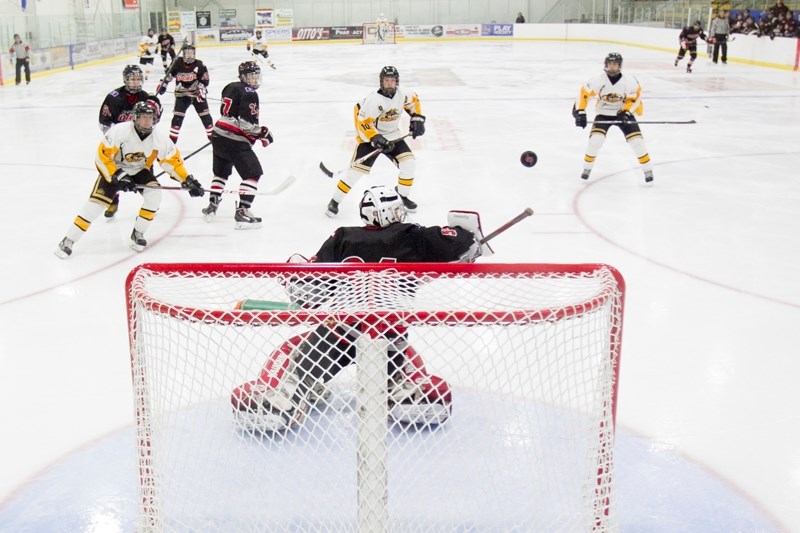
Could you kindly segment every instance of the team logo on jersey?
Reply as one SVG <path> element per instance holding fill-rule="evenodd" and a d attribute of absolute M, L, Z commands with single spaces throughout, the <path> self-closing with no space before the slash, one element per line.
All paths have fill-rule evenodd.
<path fill-rule="evenodd" d="M 128 153 L 124 155 L 125 161 L 129 163 L 138 163 L 146 160 L 145 154 L 141 152 L 131 152 L 133 153 Z"/>
<path fill-rule="evenodd" d="M 624 95 L 619 94 L 615 93 L 607 93 L 600 96 L 600 98 L 603 102 L 610 103 L 618 103 L 624 101 Z"/>
<path fill-rule="evenodd" d="M 381 121 L 390 122 L 397 120 L 399 117 L 399 113 L 398 109 L 394 108 L 384 111 L 380 118 Z"/>

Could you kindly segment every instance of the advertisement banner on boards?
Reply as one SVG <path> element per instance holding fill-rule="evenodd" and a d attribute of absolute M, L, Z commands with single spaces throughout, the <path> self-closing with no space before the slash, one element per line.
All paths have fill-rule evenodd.
<path fill-rule="evenodd" d="M 504 36 L 509 37 L 513 36 L 513 32 L 514 24 L 481 24 L 481 36 Z"/>
<path fill-rule="evenodd" d="M 197 42 L 200 43 L 214 44 L 220 41 L 218 31 L 213 29 L 198 29 L 195 34 Z"/>
<path fill-rule="evenodd" d="M 167 11 L 167 28 L 168 32 L 172 34 L 180 32 L 181 28 L 181 12 L 177 11 Z"/>
<path fill-rule="evenodd" d="M 196 11 L 196 25 L 198 29 L 206 29 L 211 28 L 211 11 Z"/>
<path fill-rule="evenodd" d="M 274 9 L 270 8 L 259 8 L 255 10 L 255 28 L 270 28 L 275 26 Z"/>
<path fill-rule="evenodd" d="M 445 25 L 444 30 L 444 36 L 449 38 L 468 37 L 475 37 L 481 35 L 481 28 L 476 24 L 455 24 L 451 25 Z"/>
<path fill-rule="evenodd" d="M 302 27 L 300 28 L 292 28 L 292 41 L 304 41 L 325 40 L 329 39 L 330 28 L 326 27 Z"/>
<path fill-rule="evenodd" d="M 193 31 L 197 29 L 195 11 L 185 11 L 181 13 L 181 31 L 185 34 L 185 32 Z"/>
<path fill-rule="evenodd" d="M 220 42 L 227 42 L 244 41 L 248 39 L 253 33 L 246 28 L 220 28 L 219 33 L 220 38 Z"/>
<path fill-rule="evenodd" d="M 220 8 L 219 10 L 220 24 L 219 22 L 220 27 L 235 27 L 239 25 L 237 17 L 237 9 L 224 9 Z"/>
<path fill-rule="evenodd" d="M 292 27 L 294 24 L 293 13 L 293 9 L 287 8 L 281 9 L 275 9 L 275 25 L 278 27 Z"/>
<path fill-rule="evenodd" d="M 289 26 L 284 28 L 270 28 L 262 29 L 262 34 L 265 40 L 270 41 L 292 41 L 292 30 Z"/>
<path fill-rule="evenodd" d="M 335 26 L 329 28 L 329 40 L 350 39 L 356 39 L 360 40 L 362 38 L 363 26 Z"/>
<path fill-rule="evenodd" d="M 444 28 L 440 25 L 404 25 L 398 27 L 398 34 L 410 39 L 419 38 L 435 38 L 442 37 L 444 33 Z"/>

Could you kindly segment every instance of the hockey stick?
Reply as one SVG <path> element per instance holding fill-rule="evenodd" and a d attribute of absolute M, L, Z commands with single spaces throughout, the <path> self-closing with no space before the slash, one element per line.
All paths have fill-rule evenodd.
<path fill-rule="evenodd" d="M 697 124 L 696 120 L 680 121 L 636 121 L 614 120 L 609 121 L 587 121 L 587 124 L 607 124 L 611 125 L 618 124 Z"/>
<path fill-rule="evenodd" d="M 290 175 L 271 191 L 243 193 L 246 195 L 261 196 L 273 196 L 282 192 L 295 182 L 296 178 L 292 175 Z M 181 191 L 185 191 L 186 189 L 180 186 L 147 186 L 137 185 L 137 190 L 144 190 L 149 189 L 158 190 Z M 225 189 L 212 191 L 209 189 L 204 192 L 210 193 L 213 192 L 223 194 L 242 194 L 242 191 Z"/>
<path fill-rule="evenodd" d="M 477 242 L 481 245 L 486 243 L 500 234 L 504 232 L 513 226 L 517 224 L 534 213 L 532 209 L 528 207 L 521 213 L 502 225 L 479 241 Z"/>
<path fill-rule="evenodd" d="M 189 154 L 182 159 L 187 160 L 201 151 L 210 145 L 211 145 L 211 141 L 210 141 L 205 144 L 196 150 Z M 167 173 L 166 172 L 166 171 L 163 171 L 153 177 L 157 178 Z"/>
<path fill-rule="evenodd" d="M 376 154 L 382 151 L 379 147 L 364 156 L 352 162 L 350 166 L 356 165 L 362 163 Z M 345 171 L 347 169 L 343 169 L 336 172 L 332 172 L 325 166 L 323 162 L 320 162 L 319 167 L 322 172 L 327 176 L 331 178 L 336 174 L 339 174 Z M 391 142 L 397 142 L 403 140 L 411 135 L 411 132 L 405 135 Z"/>

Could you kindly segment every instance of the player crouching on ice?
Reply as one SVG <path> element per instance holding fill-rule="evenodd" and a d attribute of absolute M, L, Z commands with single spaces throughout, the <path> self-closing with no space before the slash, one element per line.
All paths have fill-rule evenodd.
<path fill-rule="evenodd" d="M 180 153 L 170 140 L 154 129 L 160 115 L 157 101 L 148 100 L 136 103 L 133 108 L 133 120 L 113 125 L 106 133 L 98 148 L 95 163 L 99 173 L 88 200 L 59 244 L 55 254 L 64 260 L 71 255 L 73 246 L 86 232 L 94 220 L 106 210 L 118 192 L 137 191 L 141 193 L 143 200 L 131 234 L 131 247 L 138 252 L 143 251 L 147 244 L 144 235 L 160 206 L 162 192 L 152 170 L 152 163 L 157 159 L 164 170 L 194 197 L 203 196 L 204 190 L 200 183 L 187 171 Z"/>
<path fill-rule="evenodd" d="M 336 325 L 326 324 L 291 338 L 271 353 L 258 378 L 235 388 L 231 398 L 235 421 L 248 431 L 272 432 L 298 427 L 315 404 L 326 397 L 326 383 L 355 361 L 355 343 L 365 325 L 352 322 L 340 322 Z M 404 222 L 406 209 L 398 193 L 388 187 L 378 186 L 366 190 L 358 206 L 365 227 L 340 227 L 323 244 L 311 262 L 316 263 L 365 262 L 473 262 L 478 256 L 494 254 L 488 244 L 479 244 L 483 236 L 478 213 L 453 211 L 448 214 L 448 226 L 425 227 Z M 388 396 L 390 421 L 428 428 L 444 423 L 451 414 L 452 394 L 450 386 L 444 379 L 428 372 L 421 357 L 409 343 L 406 325 L 387 325 L 382 334 L 388 342 Z M 328 305 L 335 291 L 338 298 L 348 287 L 330 282 L 297 280 L 288 287 L 293 301 L 302 308 L 315 309 Z M 306 262 L 305 258 L 296 254 L 289 262 Z M 408 296 L 414 288 L 397 288 Z"/>

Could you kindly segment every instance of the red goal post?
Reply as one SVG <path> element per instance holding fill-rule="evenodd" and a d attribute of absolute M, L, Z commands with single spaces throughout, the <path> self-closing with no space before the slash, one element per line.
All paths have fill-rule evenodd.
<path fill-rule="evenodd" d="M 495 530 L 617 531 L 613 449 L 625 285 L 620 273 L 608 265 L 462 264 L 142 264 L 129 273 L 126 284 L 141 504 L 141 530 L 265 531 L 269 530 L 448 531 L 476 523 Z M 295 338 L 317 328 L 342 326 L 356 336 L 355 361 L 326 383 L 300 425 L 272 433 L 243 423 L 231 392 L 272 370 L 264 361 Z M 449 418 L 437 424 L 398 424 L 387 420 L 389 337 L 400 330 L 406 353 L 422 358 L 429 372 L 447 380 Z M 292 361 L 299 357 L 294 349 L 286 354 Z"/>
<path fill-rule="evenodd" d="M 362 44 L 396 44 L 397 40 L 397 25 L 393 22 L 376 22 L 364 23 L 362 26 Z"/>

